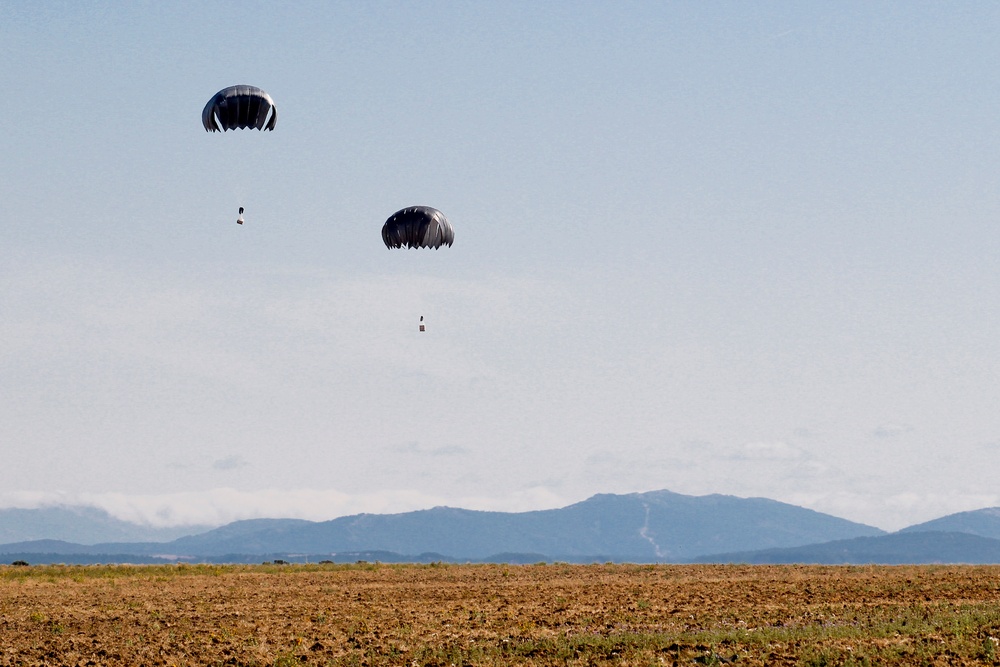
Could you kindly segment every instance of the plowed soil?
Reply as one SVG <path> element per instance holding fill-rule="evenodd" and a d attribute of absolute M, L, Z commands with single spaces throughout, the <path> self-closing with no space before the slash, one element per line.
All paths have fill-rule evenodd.
<path fill-rule="evenodd" d="M 907 567 L 549 565 L 358 565 L 0 567 L 0 665 L 175 665 L 695 665 L 852 665 L 875 664 L 930 665 L 1000 664 L 1000 567 L 927 566 Z"/>

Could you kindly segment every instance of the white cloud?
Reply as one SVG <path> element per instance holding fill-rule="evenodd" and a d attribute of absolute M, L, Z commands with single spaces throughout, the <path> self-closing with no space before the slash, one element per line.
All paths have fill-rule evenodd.
<path fill-rule="evenodd" d="M 876 427 L 871 434 L 878 438 L 895 438 L 913 432 L 915 429 L 911 426 L 903 424 L 886 424 Z"/>
<path fill-rule="evenodd" d="M 785 495 L 782 500 L 836 516 L 865 523 L 890 531 L 897 530 L 913 525 L 959 512 L 975 510 L 1000 505 L 1000 494 L 978 493 L 890 492 L 883 494 L 872 492 L 858 492 L 844 490 L 824 492 L 796 492 Z"/>
<path fill-rule="evenodd" d="M 805 454 L 800 449 L 782 441 L 757 441 L 744 444 L 735 451 L 734 458 L 748 460 L 773 460 L 786 461 L 800 459 Z"/>
<path fill-rule="evenodd" d="M 464 455 L 470 453 L 469 448 L 458 445 L 432 446 L 424 445 L 418 442 L 410 442 L 389 448 L 393 451 L 400 454 L 408 454 L 438 457 L 451 457 Z"/>

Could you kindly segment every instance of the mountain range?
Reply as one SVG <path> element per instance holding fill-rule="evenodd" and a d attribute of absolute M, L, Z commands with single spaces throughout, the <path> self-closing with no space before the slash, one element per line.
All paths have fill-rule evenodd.
<path fill-rule="evenodd" d="M 189 526 L 158 528 L 120 520 L 103 510 L 87 506 L 60 506 L 34 509 L 10 508 L 0 509 L 0 544 L 5 543 L 44 539 L 56 539 L 90 544 L 100 542 L 125 541 L 167 541 L 190 534 L 209 530 L 211 526 Z"/>
<path fill-rule="evenodd" d="M 693 559 L 693 562 L 712 563 L 777 564 L 805 563 L 816 564 L 865 564 L 874 563 L 888 565 L 958 563 L 971 564 L 1000 564 L 1000 540 L 963 532 L 949 531 L 906 531 L 875 537 L 863 537 L 788 548 L 769 549 L 747 552 L 708 555 Z"/>
<path fill-rule="evenodd" d="M 477 511 L 445 507 L 395 514 L 361 514 L 318 522 L 293 519 L 262 519 L 238 521 L 213 529 L 198 529 L 180 537 L 170 530 L 134 526 L 91 508 L 50 508 L 42 510 L 0 510 L 0 560 L 26 560 L 30 562 L 159 562 L 189 561 L 236 562 L 327 560 L 518 562 L 558 561 L 575 562 L 788 562 L 859 563 L 1000 562 L 1000 507 L 955 514 L 889 534 L 877 528 L 773 500 L 722 495 L 690 496 L 664 490 L 621 495 L 601 494 L 563 508 L 515 513 Z M 21 533 L 28 539 L 8 539 Z"/>

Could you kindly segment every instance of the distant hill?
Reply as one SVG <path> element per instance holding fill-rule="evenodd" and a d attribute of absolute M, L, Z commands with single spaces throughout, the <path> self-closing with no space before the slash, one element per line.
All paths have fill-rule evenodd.
<path fill-rule="evenodd" d="M 85 544 L 93 544 L 102 542 L 141 541 L 165 542 L 186 535 L 207 530 L 210 526 L 190 526 L 166 528 L 157 528 L 123 521 L 113 517 L 104 510 L 83 506 L 62 506 L 32 509 L 10 508 L 0 510 L 0 543 L 6 543 L 47 539 L 63 540 Z"/>
<path fill-rule="evenodd" d="M 91 552 L 213 559 L 260 554 L 304 554 L 315 555 L 377 551 L 399 554 L 438 554 L 447 559 L 480 560 L 506 554 L 571 561 L 596 559 L 641 562 L 682 562 L 703 554 L 799 546 L 840 539 L 885 534 L 882 530 L 769 499 L 713 495 L 696 497 L 664 491 L 620 495 L 602 494 L 564 508 L 520 513 L 485 512 L 443 507 L 391 515 L 360 514 L 324 522 L 279 519 L 236 522 L 213 530 L 157 544 L 111 542 L 92 545 Z M 10 553 L 14 545 L 0 547 L 0 553 Z M 17 545 L 18 552 L 24 553 L 24 545 Z"/>
<path fill-rule="evenodd" d="M 926 532 L 930 531 L 947 532 L 962 532 L 1000 540 L 1000 508 L 994 507 L 953 514 L 902 529 L 898 532 Z"/>
<path fill-rule="evenodd" d="M 299 553 L 381 550 L 403 553 L 435 552 L 458 558 L 477 559 L 504 552 L 545 554 L 569 560 L 599 554 L 642 561 L 680 561 L 697 555 L 750 546 L 757 548 L 792 546 L 849 537 L 884 534 L 878 529 L 772 500 L 716 495 L 696 497 L 663 491 L 622 495 L 601 494 L 561 509 L 516 513 L 484 512 L 443 507 L 391 515 L 361 514 L 318 523 L 276 524 L 258 531 L 232 535 L 228 527 L 176 540 L 170 546 L 181 552 L 215 556 L 224 553 L 257 553 L 266 548 Z"/>
<path fill-rule="evenodd" d="M 1000 564 L 1000 540 L 962 532 L 942 532 L 938 531 L 916 532 L 908 531 L 873 537 L 863 537 L 795 547 L 708 555 L 692 559 L 696 563 L 797 564 L 931 564 L 936 563 L 967 564 Z"/>

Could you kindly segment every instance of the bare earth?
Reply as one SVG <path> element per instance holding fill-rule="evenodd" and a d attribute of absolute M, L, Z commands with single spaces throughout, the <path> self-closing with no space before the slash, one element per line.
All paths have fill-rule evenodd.
<path fill-rule="evenodd" d="M 0 566 L 0 666 L 15 665 L 368 665 L 859 665 L 872 664 L 935 665 L 1000 664 L 1000 567 L 952 566 L 858 567 L 781 566 L 499 565 L 356 565 L 178 566 Z"/>

